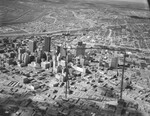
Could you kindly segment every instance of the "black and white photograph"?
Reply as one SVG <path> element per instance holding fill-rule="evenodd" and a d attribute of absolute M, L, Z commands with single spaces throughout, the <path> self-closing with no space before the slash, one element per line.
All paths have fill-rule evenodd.
<path fill-rule="evenodd" d="M 150 116 L 150 0 L 0 0 L 0 116 Z"/>

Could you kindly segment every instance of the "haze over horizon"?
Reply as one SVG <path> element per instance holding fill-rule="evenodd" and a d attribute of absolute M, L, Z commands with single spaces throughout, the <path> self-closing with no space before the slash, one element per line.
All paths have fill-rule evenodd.
<path fill-rule="evenodd" d="M 136 2 L 143 3 L 147 3 L 147 0 L 114 0 L 115 1 L 121 1 L 132 2 Z M 114 1 L 112 0 L 110 0 L 112 1 Z"/>
<path fill-rule="evenodd" d="M 148 4 L 147 0 L 106 0 L 108 1 L 103 0 L 83 0 L 86 1 L 100 1 L 109 2 L 109 1 L 114 2 L 112 1 L 117 2 L 115 1 L 122 2 L 130 2 L 141 3 Z"/>

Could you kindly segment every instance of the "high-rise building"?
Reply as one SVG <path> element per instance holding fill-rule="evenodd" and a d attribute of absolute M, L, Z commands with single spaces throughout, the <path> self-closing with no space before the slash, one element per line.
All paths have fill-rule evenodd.
<path fill-rule="evenodd" d="M 37 51 L 38 53 L 39 58 L 42 59 L 43 57 L 43 51 L 38 49 Z"/>
<path fill-rule="evenodd" d="M 86 44 L 84 44 L 78 43 L 78 45 L 76 51 L 76 56 L 80 56 L 80 55 L 84 56 L 85 54 L 85 48 Z"/>
<path fill-rule="evenodd" d="M 118 57 L 113 57 L 115 58 L 112 58 L 111 62 L 110 67 L 116 69 L 118 68 Z"/>
<path fill-rule="evenodd" d="M 18 61 L 22 62 L 22 54 L 20 52 L 18 55 Z"/>
<path fill-rule="evenodd" d="M 55 54 L 59 55 L 61 48 L 60 46 L 57 46 L 57 53 Z"/>
<path fill-rule="evenodd" d="M 52 59 L 52 54 L 51 54 L 48 52 L 44 53 L 46 54 L 46 60 L 49 61 Z"/>
<path fill-rule="evenodd" d="M 18 54 L 20 54 L 21 52 L 21 54 L 25 53 L 25 49 L 23 48 L 19 48 L 18 50 Z"/>
<path fill-rule="evenodd" d="M 61 57 L 67 56 L 66 55 L 66 51 L 63 47 L 62 45 L 60 48 L 60 53 Z"/>
<path fill-rule="evenodd" d="M 14 48 L 17 48 L 18 47 L 18 43 L 12 43 L 14 44 Z"/>
<path fill-rule="evenodd" d="M 80 58 L 80 63 L 83 68 L 84 65 L 84 60 L 85 62 L 84 58 Z"/>
<path fill-rule="evenodd" d="M 80 57 L 76 57 L 76 60 L 75 58 L 76 62 L 75 60 L 76 63 L 77 65 L 80 64 Z"/>
<path fill-rule="evenodd" d="M 29 55 L 29 60 L 30 58 L 29 63 L 30 63 L 34 61 L 35 60 L 35 56 L 33 55 Z"/>
<path fill-rule="evenodd" d="M 24 65 L 27 66 L 28 65 L 30 61 L 29 62 L 30 58 L 28 53 L 24 53 L 23 55 L 23 59 L 22 57 Z"/>
<path fill-rule="evenodd" d="M 30 52 L 33 52 L 31 53 L 35 52 L 36 48 L 36 41 L 32 40 L 30 40 L 29 43 L 29 48 Z"/>
<path fill-rule="evenodd" d="M 49 52 L 50 52 L 51 44 L 51 38 L 50 37 L 46 37 L 44 43 L 44 51 Z"/>
<path fill-rule="evenodd" d="M 70 52 L 68 55 L 68 62 L 72 62 L 73 60 L 73 56 Z"/>
<path fill-rule="evenodd" d="M 53 72 L 55 72 L 56 68 L 56 60 L 55 55 L 52 56 L 53 66 Z"/>
<path fill-rule="evenodd" d="M 39 64 L 41 63 L 41 60 L 39 56 L 35 58 L 35 62 Z"/>
<path fill-rule="evenodd" d="M 18 59 L 21 63 L 23 61 L 22 56 L 24 54 L 25 50 L 24 48 L 19 48 L 18 51 Z"/>
<path fill-rule="evenodd" d="M 57 68 L 57 73 L 62 73 L 62 66 L 60 64 Z"/>

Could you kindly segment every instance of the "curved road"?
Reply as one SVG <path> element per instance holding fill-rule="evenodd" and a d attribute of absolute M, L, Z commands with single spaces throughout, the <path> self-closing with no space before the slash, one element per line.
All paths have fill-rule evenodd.
<path fill-rule="evenodd" d="M 73 13 L 74 17 L 85 22 L 89 22 L 88 23 L 90 26 L 90 28 L 94 27 L 94 25 L 91 19 L 85 19 L 84 17 L 78 16 L 77 15 L 74 11 L 70 11 Z"/>

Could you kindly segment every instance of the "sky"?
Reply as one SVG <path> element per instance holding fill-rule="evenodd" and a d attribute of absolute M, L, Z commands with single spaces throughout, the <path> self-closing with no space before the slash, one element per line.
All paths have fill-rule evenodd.
<path fill-rule="evenodd" d="M 147 3 L 148 0 L 84 0 L 87 1 L 104 1 L 108 2 L 111 1 L 111 2 L 115 1 L 116 3 L 116 1 L 121 2 L 126 2 L 131 3 L 129 2 L 135 3 L 139 3 L 146 6 L 148 5 L 148 1 Z"/>
<path fill-rule="evenodd" d="M 146 3 L 147 5 L 147 0 L 97 0 L 98 1 L 120 1 L 133 2 L 142 3 Z M 91 1 L 92 1 L 93 0 L 91 0 Z M 96 1 L 96 0 L 95 0 L 95 1 Z"/>
<path fill-rule="evenodd" d="M 127 2 L 132 2 L 139 3 L 143 3 L 147 4 L 147 0 L 83 0 L 86 1 L 108 1 L 106 2 L 111 1 L 117 1 L 122 2 L 120 1 Z"/>
<path fill-rule="evenodd" d="M 131 8 L 131 5 L 132 5 L 133 8 L 136 8 L 136 5 L 134 7 L 133 4 L 130 5 L 130 1 L 131 3 L 138 3 L 138 6 L 137 7 L 140 7 L 141 9 L 144 8 L 144 9 L 147 9 L 148 8 L 148 2 L 147 2 L 148 0 L 82 0 L 82 1 L 97 2 L 97 1 L 107 2 L 108 3 L 110 2 L 112 5 L 114 1 L 114 4 L 116 4 L 117 2 L 118 1 L 118 4 L 117 5 L 125 5 L 127 7 L 126 5 L 130 5 Z M 79 1 L 79 0 L 76 0 Z M 150 1 L 150 0 L 149 1 Z M 127 3 L 127 4 L 126 4 Z M 150 6 L 150 5 L 149 6 Z"/>
<path fill-rule="evenodd" d="M 121 1 L 134 2 L 143 3 L 147 3 L 147 0 L 114 0 L 117 1 Z"/>

